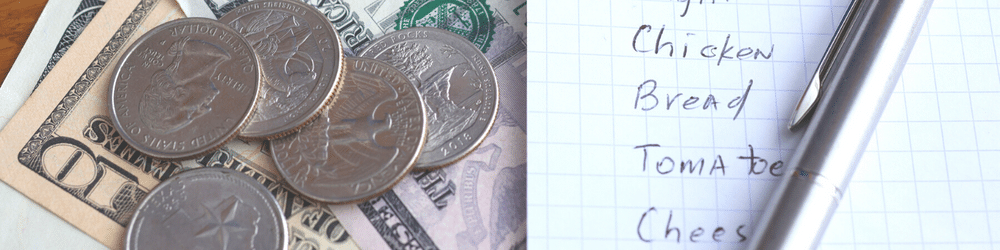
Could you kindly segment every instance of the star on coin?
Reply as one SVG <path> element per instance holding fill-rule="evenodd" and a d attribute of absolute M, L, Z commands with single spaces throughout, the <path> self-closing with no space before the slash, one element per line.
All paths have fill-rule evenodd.
<path fill-rule="evenodd" d="M 202 203 L 205 213 L 200 220 L 207 221 L 207 225 L 196 233 L 195 238 L 209 238 L 213 237 L 218 240 L 221 245 L 221 249 L 227 249 L 231 238 L 248 239 L 253 237 L 238 237 L 233 235 L 242 234 L 247 231 L 251 231 L 251 235 L 257 231 L 242 225 L 236 221 L 237 209 L 240 209 L 241 201 L 232 195 L 214 208 L 210 208 L 206 205 Z"/>
<path fill-rule="evenodd" d="M 278 202 L 268 189 L 255 179 L 241 172 L 227 168 L 202 167 L 181 172 L 157 185 L 136 209 L 130 222 L 125 240 L 125 250 L 153 249 L 180 249 L 203 250 L 236 249 L 281 250 L 288 249 L 288 225 Z"/>

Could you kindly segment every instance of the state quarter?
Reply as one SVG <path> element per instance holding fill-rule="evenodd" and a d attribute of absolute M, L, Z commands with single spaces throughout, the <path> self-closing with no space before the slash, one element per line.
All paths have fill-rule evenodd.
<path fill-rule="evenodd" d="M 365 58 L 348 58 L 344 86 L 337 100 L 329 110 L 295 134 L 270 141 L 271 151 L 278 170 L 291 186 L 303 194 L 320 201 L 334 203 L 346 203 L 374 197 L 391 188 L 408 173 L 417 160 L 426 137 L 424 109 L 419 93 L 402 72 L 382 62 Z"/>
<path fill-rule="evenodd" d="M 494 71 L 488 60 L 480 50 L 463 37 L 442 29 L 421 27 L 413 27 L 390 33 L 374 41 L 359 56 L 387 62 L 404 73 L 419 90 L 426 105 L 428 136 L 426 144 L 415 168 L 419 170 L 427 170 L 445 166 L 460 159 L 474 150 L 487 136 L 496 117 L 498 105 L 498 87 Z"/>
<path fill-rule="evenodd" d="M 122 56 L 109 89 L 109 105 L 112 122 L 127 142 L 142 153 L 158 158 L 171 159 L 186 159 L 214 150 L 233 138 L 247 120 L 256 103 L 259 86 L 259 69 L 257 57 L 250 45 L 240 34 L 219 22 L 202 18 L 186 18 L 172 21 L 159 25 L 140 37 Z"/>
<path fill-rule="evenodd" d="M 255 110 L 247 124 L 240 133 L 241 138 L 276 138 L 295 131 L 316 117 L 336 96 L 336 92 L 340 87 L 344 69 L 344 56 L 341 41 L 329 20 L 314 7 L 298 1 L 288 0 L 250 1 L 239 6 L 226 14 L 220 20 L 244 36 L 254 48 L 260 59 L 263 76 L 260 96 Z"/>

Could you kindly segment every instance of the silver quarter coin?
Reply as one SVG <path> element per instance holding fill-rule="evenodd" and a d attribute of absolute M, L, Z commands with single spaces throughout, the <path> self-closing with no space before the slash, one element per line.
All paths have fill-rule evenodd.
<path fill-rule="evenodd" d="M 263 76 L 260 98 L 255 110 L 247 124 L 240 133 L 240 137 L 255 138 L 274 138 L 293 132 L 317 116 L 323 108 L 333 100 L 343 74 L 343 55 L 341 41 L 329 20 L 315 8 L 299 1 L 289 0 L 270 0 L 266 1 L 255 1 L 243 4 L 228 13 L 219 20 L 228 25 L 244 36 L 256 50 L 260 59 Z"/>
<path fill-rule="evenodd" d="M 464 38 L 446 30 L 423 27 L 414 27 L 390 33 L 374 41 L 360 53 L 360 57 L 373 58 L 386 62 L 404 72 L 420 92 L 427 108 L 428 137 L 422 153 L 415 168 L 425 170 L 444 166 L 460 159 L 475 149 L 487 135 L 496 117 L 498 102 L 498 88 L 496 78 L 488 59 L 474 45 Z"/>
<path fill-rule="evenodd" d="M 288 243 L 287 222 L 275 197 L 262 185 L 245 174 L 231 169 L 223 168 L 200 168 L 183 172 L 159 184 L 148 194 L 137 208 L 129 225 L 125 241 L 126 249 L 134 250 L 148 249 L 286 249 Z"/>
<path fill-rule="evenodd" d="M 109 102 L 111 117 L 115 127 L 129 144 L 143 153 L 157 158 L 176 159 L 190 158 L 218 148 L 236 135 L 251 113 L 256 101 L 259 87 L 259 67 L 257 58 L 250 45 L 240 34 L 221 23 L 203 18 L 186 18 L 167 22 L 152 29 L 140 37 L 122 56 L 109 90 Z"/>
<path fill-rule="evenodd" d="M 372 59 L 362 58 L 347 58 L 344 86 L 333 106 L 295 134 L 270 141 L 271 151 L 278 170 L 291 186 L 304 195 L 320 201 L 334 203 L 347 203 L 376 196 L 389 189 L 405 176 L 416 162 L 425 138 L 425 122 L 424 109 L 417 90 L 402 73 L 389 65 Z"/>

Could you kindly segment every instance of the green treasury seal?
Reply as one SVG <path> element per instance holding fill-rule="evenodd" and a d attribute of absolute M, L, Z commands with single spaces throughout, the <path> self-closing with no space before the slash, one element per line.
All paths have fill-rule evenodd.
<path fill-rule="evenodd" d="M 433 27 L 447 30 L 466 38 L 484 53 L 488 50 L 494 31 L 493 13 L 484 0 L 407 0 L 400 9 L 397 20 L 396 31 L 412 27 Z"/>

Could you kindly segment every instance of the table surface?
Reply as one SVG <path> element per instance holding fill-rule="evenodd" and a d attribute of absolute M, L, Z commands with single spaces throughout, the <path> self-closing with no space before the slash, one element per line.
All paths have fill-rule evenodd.
<path fill-rule="evenodd" d="M 46 4 L 48 0 L 28 0 L 24 1 L 4 0 L 0 0 L 0 32 L 0 63 L 0 79 L 5 79 L 8 73 Z M 0 82 L 1 87 L 3 82 Z"/>

